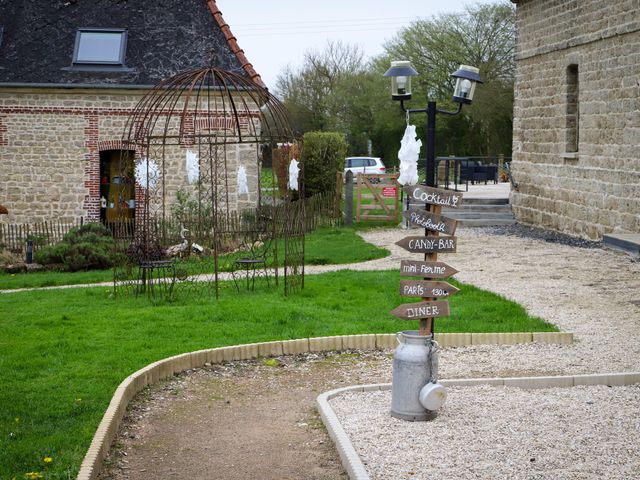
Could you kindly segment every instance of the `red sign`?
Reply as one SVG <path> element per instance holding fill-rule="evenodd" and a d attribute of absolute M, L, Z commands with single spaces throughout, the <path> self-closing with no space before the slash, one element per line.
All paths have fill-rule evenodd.
<path fill-rule="evenodd" d="M 382 191 L 382 195 L 385 197 L 396 197 L 397 191 L 396 187 L 383 187 Z"/>

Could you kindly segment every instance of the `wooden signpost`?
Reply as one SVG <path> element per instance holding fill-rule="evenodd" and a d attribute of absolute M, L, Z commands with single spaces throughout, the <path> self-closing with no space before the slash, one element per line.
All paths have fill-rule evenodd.
<path fill-rule="evenodd" d="M 425 204 L 426 209 L 409 208 L 403 215 L 409 222 L 425 228 L 425 236 L 409 236 L 395 243 L 411 253 L 424 253 L 424 261 L 402 260 L 400 267 L 402 276 L 422 277 L 422 280 L 400 280 L 400 295 L 408 297 L 422 297 L 422 302 L 400 305 L 389 313 L 406 320 L 420 320 L 420 336 L 431 335 L 434 331 L 433 324 L 435 318 L 449 316 L 449 304 L 447 300 L 438 300 L 452 295 L 458 292 L 457 288 L 444 281 L 434 281 L 434 279 L 443 279 L 455 274 L 457 270 L 446 264 L 437 261 L 437 254 L 455 252 L 457 247 L 457 238 L 452 236 L 439 236 L 440 234 L 451 235 L 455 233 L 457 222 L 440 215 L 442 206 L 457 208 L 462 205 L 462 194 L 446 190 L 418 185 L 402 187 L 408 196 L 410 203 L 420 203 Z"/>

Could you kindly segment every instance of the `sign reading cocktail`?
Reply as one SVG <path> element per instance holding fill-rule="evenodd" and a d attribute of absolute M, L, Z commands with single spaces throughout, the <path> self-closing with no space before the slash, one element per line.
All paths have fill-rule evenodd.
<path fill-rule="evenodd" d="M 403 186 L 403 190 L 408 194 L 410 201 L 440 206 L 444 206 L 456 208 L 460 207 L 462 203 L 462 194 L 446 190 L 419 185 Z"/>

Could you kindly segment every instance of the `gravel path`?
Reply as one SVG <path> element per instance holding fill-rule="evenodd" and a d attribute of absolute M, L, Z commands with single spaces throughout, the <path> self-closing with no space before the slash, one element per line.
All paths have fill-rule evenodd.
<path fill-rule="evenodd" d="M 604 386 L 524 390 L 516 388 L 483 386 L 473 387 L 448 387 L 448 400 L 434 421 L 426 422 L 406 422 L 392 418 L 388 413 L 391 400 L 389 391 L 344 394 L 330 402 L 342 422 L 343 427 L 352 439 L 372 480 L 404 479 L 455 480 L 478 479 L 504 480 L 517 479 L 554 480 L 565 479 L 638 479 L 640 475 L 640 385 L 611 388 Z"/>
<path fill-rule="evenodd" d="M 456 279 L 502 295 L 523 305 L 531 315 L 539 316 L 556 325 L 563 331 L 575 332 L 575 344 L 561 346 L 537 345 L 493 346 L 489 345 L 443 350 L 440 363 L 441 376 L 445 378 L 505 375 L 601 373 L 640 370 L 640 262 L 625 254 L 595 247 L 594 243 L 524 227 L 511 227 L 502 229 L 458 229 L 458 251 L 454 254 L 441 254 L 438 258 L 459 270 Z M 365 240 L 391 250 L 391 257 L 351 266 L 355 269 L 398 268 L 401 259 L 418 259 L 419 255 L 410 254 L 393 243 L 409 234 L 401 229 L 381 229 L 363 233 Z M 328 265 L 324 270 L 340 268 Z"/>
<path fill-rule="evenodd" d="M 411 423 L 392 418 L 388 413 L 391 403 L 390 392 L 352 393 L 336 397 L 331 404 L 373 479 L 549 479 L 640 479 L 640 386 L 627 387 L 580 387 L 529 391 L 504 387 L 449 387 L 447 402 L 435 421 Z M 459 270 L 456 279 L 500 294 L 525 306 L 530 313 L 554 323 L 562 330 L 575 332 L 575 344 L 558 346 L 533 344 L 509 346 L 489 345 L 443 349 L 440 359 L 440 378 L 496 376 L 547 375 L 640 371 L 640 264 L 629 256 L 599 248 L 593 243 L 522 227 L 503 229 L 459 229 L 458 253 L 438 256 Z M 366 240 L 387 248 L 408 232 L 381 230 L 363 234 Z M 398 260 L 412 256 L 394 246 L 392 258 L 379 261 L 377 267 L 397 268 Z"/>

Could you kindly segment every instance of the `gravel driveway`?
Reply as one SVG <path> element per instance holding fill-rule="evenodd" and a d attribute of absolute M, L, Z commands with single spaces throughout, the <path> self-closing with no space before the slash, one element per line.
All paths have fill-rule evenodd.
<path fill-rule="evenodd" d="M 413 423 L 395 419 L 388 414 L 392 397 L 389 391 L 351 393 L 336 397 L 331 404 L 373 480 L 427 479 L 636 479 L 640 478 L 640 384 L 627 387 L 598 386 L 531 390 L 503 387 L 449 387 L 449 399 L 434 421 Z M 458 270 L 457 279 L 500 294 L 525 306 L 529 312 L 575 334 L 573 345 L 547 345 L 535 344 L 508 346 L 489 345 L 443 349 L 440 359 L 441 378 L 498 376 L 548 375 L 640 371 L 640 264 L 627 255 L 597 248 L 594 244 L 523 227 L 502 229 L 460 229 L 458 253 L 438 256 Z M 386 248 L 408 232 L 382 230 L 363 234 L 366 240 Z M 396 268 L 400 259 L 409 257 L 394 246 L 392 258 L 377 262 Z"/>
<path fill-rule="evenodd" d="M 574 344 L 559 346 L 539 345 L 481 346 L 443 350 L 439 367 L 443 378 L 507 375 L 594 373 L 640 371 L 640 262 L 625 254 L 594 247 L 593 243 L 522 227 L 487 229 L 458 229 L 458 253 L 439 255 L 439 259 L 459 270 L 455 277 L 459 280 L 502 295 L 523 305 L 531 315 L 538 316 L 558 326 L 560 330 L 574 332 Z M 369 242 L 392 249 L 392 256 L 366 264 L 366 268 L 398 268 L 400 259 L 419 257 L 395 246 L 394 242 L 407 235 L 407 231 L 386 229 L 366 232 L 362 236 Z"/>

